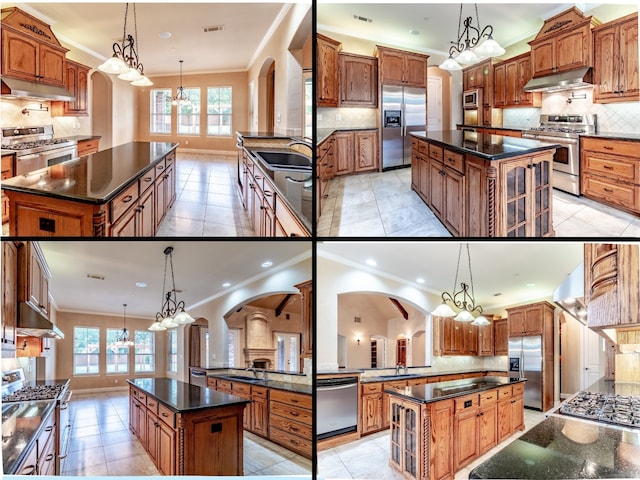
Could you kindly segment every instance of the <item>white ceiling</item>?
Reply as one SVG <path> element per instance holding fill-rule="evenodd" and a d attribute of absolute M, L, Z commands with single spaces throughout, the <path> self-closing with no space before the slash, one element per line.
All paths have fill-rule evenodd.
<path fill-rule="evenodd" d="M 271 274 L 293 260 L 298 261 L 311 256 L 310 242 L 196 241 L 181 242 L 167 241 L 40 241 L 41 246 L 52 275 L 49 287 L 59 309 L 69 311 L 123 314 L 123 303 L 127 304 L 127 315 L 153 318 L 161 306 L 165 257 L 164 250 L 167 246 L 174 246 L 173 259 L 176 288 L 179 300 L 184 300 L 188 307 L 207 299 L 232 291 L 248 280 Z M 104 280 L 89 279 L 88 274 L 105 276 Z M 274 264 L 267 268 L 260 267 L 268 259 Z M 147 283 L 146 289 L 137 287 L 136 282 Z M 232 286 L 222 287 L 223 282 L 230 282 Z M 170 278 L 165 288 L 170 288 Z"/>
<path fill-rule="evenodd" d="M 576 243 L 547 241 L 543 242 L 495 242 L 472 242 L 469 247 L 476 300 L 483 306 L 486 313 L 496 313 L 506 306 L 551 297 L 554 290 L 563 280 L 583 260 L 583 243 Z M 460 242 L 325 242 L 318 244 L 318 255 L 339 259 L 356 267 L 383 275 L 438 295 L 445 291 L 452 292 Z M 463 281 L 469 283 L 467 255 L 463 244 L 458 284 Z M 365 265 L 370 258 L 378 264 L 374 267 Z M 419 284 L 417 278 L 423 278 L 425 283 Z"/>
<path fill-rule="evenodd" d="M 184 3 L 154 2 L 140 2 L 136 4 L 137 25 L 140 60 L 147 76 L 170 74 L 176 74 L 179 70 L 179 60 L 184 59 L 183 69 L 184 73 L 216 72 L 246 70 L 254 55 L 274 24 L 290 6 L 282 2 L 276 3 Z M 3 2 L 3 7 L 15 5 L 49 24 L 59 40 L 74 49 L 80 49 L 99 58 L 99 63 L 112 56 L 112 44 L 122 38 L 124 22 L 125 3 L 41 2 L 15 3 Z M 129 4 L 127 33 L 133 33 L 133 4 Z M 222 32 L 204 33 L 202 28 L 224 24 Z M 158 37 L 161 32 L 170 32 L 172 37 L 165 39 Z"/>
<path fill-rule="evenodd" d="M 448 55 L 449 42 L 457 39 L 460 3 L 442 3 L 420 2 L 394 3 L 366 2 L 336 3 L 332 1 L 318 0 L 317 15 L 318 31 L 334 32 L 383 44 L 433 54 Z M 533 2 L 520 4 L 506 3 L 497 4 L 485 3 L 478 3 L 478 12 L 481 28 L 490 23 L 494 29 L 493 36 L 504 48 L 536 35 L 545 20 L 575 5 L 587 15 L 592 15 L 603 22 L 637 11 L 638 5 L 630 2 L 626 5 L 618 5 L 598 3 L 588 4 Z M 462 11 L 462 20 L 471 15 L 476 23 L 474 4 L 465 2 Z M 372 22 L 357 19 L 353 16 L 364 17 Z"/>

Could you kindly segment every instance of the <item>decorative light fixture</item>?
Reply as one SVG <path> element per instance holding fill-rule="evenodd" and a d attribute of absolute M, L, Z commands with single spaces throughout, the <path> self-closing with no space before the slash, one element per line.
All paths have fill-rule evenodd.
<path fill-rule="evenodd" d="M 161 307 L 160 311 L 156 315 L 156 319 L 148 329 L 154 331 L 164 330 L 182 325 L 193 323 L 196 320 L 185 311 L 185 305 L 184 301 L 178 301 L 175 285 L 174 271 L 172 257 L 173 247 L 166 247 L 164 251 L 165 257 L 165 264 L 163 286 L 163 293 Z M 168 262 L 170 264 L 172 288 L 166 292 L 167 266 Z"/>
<path fill-rule="evenodd" d="M 457 41 L 453 42 L 449 50 L 449 56 L 439 67 L 445 70 L 462 70 L 461 64 L 472 64 L 486 57 L 499 56 L 506 52 L 492 37 L 493 29 L 492 25 L 487 25 L 481 31 L 480 26 L 477 4 L 475 4 L 475 10 L 477 27 L 472 25 L 473 18 L 469 16 L 462 22 L 462 12 L 463 4 L 460 4 L 458 34 Z M 464 29 L 461 34 L 460 30 L 462 25 L 464 25 Z M 453 54 L 458 54 L 455 58 Z M 486 40 L 481 40 L 486 37 Z"/>
<path fill-rule="evenodd" d="M 126 327 L 126 310 L 127 304 L 123 304 L 124 311 L 123 322 L 123 329 L 118 335 L 115 345 L 121 347 L 129 347 L 134 345 L 134 343 L 130 336 L 128 329 Z"/>
<path fill-rule="evenodd" d="M 460 244 L 454 283 L 454 287 L 451 293 L 444 291 L 442 295 L 443 302 L 431 314 L 439 317 L 454 317 L 455 321 L 468 322 L 473 322 L 474 325 L 483 325 L 488 324 L 488 320 L 482 314 L 483 310 L 481 306 L 476 304 L 472 275 L 470 254 L 469 251 L 469 244 L 466 244 L 466 248 L 468 260 L 469 280 L 469 284 L 462 282 L 459 290 L 456 290 L 458 283 L 458 279 L 462 249 L 462 244 Z M 449 303 L 459 311 L 457 312 L 449 304 Z M 474 314 L 478 315 L 477 319 Z"/>
<path fill-rule="evenodd" d="M 112 46 L 113 52 L 113 56 L 98 67 L 102 71 L 112 74 L 117 74 L 119 79 L 129 81 L 136 86 L 149 86 L 154 84 L 144 75 L 143 65 L 139 60 L 138 52 L 136 50 L 136 44 L 138 44 L 136 11 L 135 2 L 133 5 L 134 27 L 134 36 L 127 33 L 127 20 L 129 8 L 129 3 L 126 3 L 125 9 L 123 34 L 121 42 L 115 42 Z"/>
<path fill-rule="evenodd" d="M 173 105 L 184 104 L 189 104 L 190 100 L 188 96 L 184 91 L 182 77 L 182 68 L 183 60 L 179 60 L 180 66 L 180 85 L 177 90 L 177 93 L 172 102 Z"/>

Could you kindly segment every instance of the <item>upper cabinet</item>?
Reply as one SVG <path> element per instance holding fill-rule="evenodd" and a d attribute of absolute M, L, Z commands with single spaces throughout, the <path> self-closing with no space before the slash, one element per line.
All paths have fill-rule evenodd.
<path fill-rule="evenodd" d="M 511 107 L 541 107 L 542 94 L 525 92 L 524 87 L 531 78 L 531 53 L 525 53 L 499 63 L 494 66 L 493 93 L 493 106 L 502 108 Z"/>
<path fill-rule="evenodd" d="M 379 76 L 381 84 L 409 86 L 422 88 L 426 88 L 427 84 L 427 61 L 429 57 L 426 55 L 399 50 L 381 46 L 377 46 L 376 51 L 379 61 Z"/>
<path fill-rule="evenodd" d="M 34 17 L 14 7 L 2 9 L 2 52 L 1 56 L 2 76 L 20 79 L 63 87 L 65 78 L 65 55 L 68 50 L 62 47 L 48 25 Z"/>
<path fill-rule="evenodd" d="M 640 84 L 638 38 L 638 14 L 635 13 L 593 29 L 594 49 L 594 103 L 605 103 L 640 100 Z"/>
<path fill-rule="evenodd" d="M 555 307 L 547 302 L 539 302 L 537 303 L 520 306 L 507 309 L 508 315 L 508 328 L 510 337 L 541 335 L 545 334 L 549 326 L 553 326 L 554 311 Z"/>
<path fill-rule="evenodd" d="M 18 279 L 18 259 L 17 246 L 12 241 L 2 241 L 2 303 L 1 344 L 3 356 L 5 351 L 10 352 L 9 357 L 14 355 L 16 348 L 17 307 Z"/>
<path fill-rule="evenodd" d="M 591 28 L 600 23 L 592 17 L 585 17 L 577 8 L 572 8 L 547 20 L 534 40 L 530 41 L 532 77 L 535 78 L 580 68 L 592 66 L 593 50 L 593 41 Z"/>
<path fill-rule="evenodd" d="M 375 57 L 371 57 L 340 52 L 339 57 L 339 70 L 340 106 L 367 107 L 376 108 L 378 103 L 378 90 L 377 86 L 378 74 L 378 61 Z"/>
<path fill-rule="evenodd" d="M 51 274 L 43 254 L 38 243 L 34 242 L 26 242 L 18 248 L 18 270 L 19 274 L 18 285 L 18 301 L 27 303 L 28 304 L 43 315 L 48 318 L 50 309 L 49 302 L 49 292 L 48 285 Z"/>
<path fill-rule="evenodd" d="M 317 47 L 316 69 L 317 107 L 337 107 L 339 103 L 339 54 L 341 43 L 320 34 L 317 34 Z"/>
<path fill-rule="evenodd" d="M 66 60 L 66 67 L 65 86 L 74 96 L 76 100 L 69 102 L 55 101 L 51 102 L 51 116 L 84 116 L 88 115 L 88 80 L 90 67 L 68 60 Z"/>
<path fill-rule="evenodd" d="M 609 327 L 630 327 L 637 328 L 640 324 L 640 304 L 638 300 L 640 289 L 640 246 L 632 244 L 585 244 L 584 248 L 585 294 L 585 300 L 588 310 L 588 327 L 599 329 Z"/>

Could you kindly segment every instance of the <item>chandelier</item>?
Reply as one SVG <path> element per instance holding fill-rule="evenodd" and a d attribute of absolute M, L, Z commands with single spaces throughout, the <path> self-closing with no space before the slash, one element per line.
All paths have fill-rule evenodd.
<path fill-rule="evenodd" d="M 126 310 L 127 304 L 123 304 L 124 310 L 123 325 L 123 329 L 119 333 L 116 342 L 115 341 L 116 346 L 123 347 L 129 347 L 134 345 L 134 343 L 130 336 L 128 329 L 126 327 Z"/>
<path fill-rule="evenodd" d="M 176 96 L 173 99 L 172 104 L 175 105 L 182 104 L 186 104 L 190 103 L 189 97 L 184 91 L 182 79 L 182 68 L 183 60 L 179 60 L 180 66 L 180 86 L 178 87 Z"/>
<path fill-rule="evenodd" d="M 462 244 L 460 244 L 453 290 L 450 293 L 446 291 L 442 293 L 442 303 L 431 314 L 439 317 L 454 317 L 454 320 L 464 322 L 472 322 L 473 325 L 487 325 L 490 323 L 482 313 L 484 309 L 478 304 L 476 304 L 473 282 L 469 249 L 469 244 L 466 244 L 466 248 L 468 260 L 469 284 L 462 282 L 458 291 L 457 289 L 460 262 L 462 251 Z M 449 304 L 453 305 L 458 311 L 454 310 Z M 476 319 L 474 313 L 478 315 Z"/>
<path fill-rule="evenodd" d="M 439 67 L 445 70 L 462 70 L 461 64 L 472 64 L 477 62 L 484 58 L 503 55 L 506 51 L 492 38 L 493 28 L 491 25 L 487 25 L 481 30 L 478 13 L 477 4 L 475 4 L 475 11 L 477 27 L 472 25 L 473 18 L 469 16 L 462 22 L 462 4 L 460 4 L 459 20 L 457 41 L 449 42 L 452 44 L 449 50 L 449 57 Z M 464 31 L 460 32 L 462 24 L 464 27 Z M 486 40 L 481 40 L 486 37 Z"/>
<path fill-rule="evenodd" d="M 149 86 L 154 84 L 144 75 L 144 69 L 142 64 L 139 60 L 138 52 L 136 50 L 136 44 L 138 44 L 136 11 L 135 2 L 133 5 L 134 27 L 134 36 L 127 32 L 127 20 L 129 8 L 129 3 L 126 3 L 125 9 L 123 34 L 121 43 L 117 42 L 112 44 L 113 56 L 98 67 L 102 71 L 112 74 L 116 74 L 121 80 L 130 81 L 133 86 Z"/>
<path fill-rule="evenodd" d="M 174 328 L 178 326 L 192 323 L 196 320 L 185 311 L 185 305 L 184 301 L 178 301 L 175 285 L 174 271 L 172 257 L 173 247 L 166 247 L 164 251 L 165 261 L 162 302 L 160 311 L 156 313 L 156 319 L 147 330 L 156 331 L 165 330 L 169 328 Z M 172 288 L 166 292 L 167 268 L 167 264 L 170 264 Z"/>

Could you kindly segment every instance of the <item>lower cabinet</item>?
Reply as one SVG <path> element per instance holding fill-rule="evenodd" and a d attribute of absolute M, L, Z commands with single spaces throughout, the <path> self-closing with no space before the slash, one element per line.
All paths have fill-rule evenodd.
<path fill-rule="evenodd" d="M 176 441 L 176 432 L 173 427 L 168 425 L 162 420 L 158 416 L 152 409 L 146 409 L 146 443 L 145 448 L 159 471 L 164 475 L 175 475 L 176 469 L 175 461 Z M 172 421 L 175 415 L 167 415 Z"/>
<path fill-rule="evenodd" d="M 524 429 L 524 385 L 520 383 L 516 385 L 501 387 L 498 390 L 497 419 L 497 430 L 498 442 L 502 441 L 517 431 Z"/>
<path fill-rule="evenodd" d="M 16 475 L 55 475 L 56 455 L 55 456 L 56 434 L 55 416 L 53 410 L 49 414 L 46 419 L 42 421 L 43 424 L 41 432 L 22 462 L 15 472 Z"/>
<path fill-rule="evenodd" d="M 378 156 L 378 137 L 377 130 L 360 130 L 356 131 L 340 131 L 333 134 L 334 142 L 335 170 L 335 175 L 342 175 L 377 170 L 379 165 Z"/>
<path fill-rule="evenodd" d="M 383 421 L 383 402 L 382 383 L 377 382 L 375 383 L 366 383 L 361 385 L 362 398 L 361 413 L 361 433 L 363 435 L 381 430 L 384 426 Z"/>
<path fill-rule="evenodd" d="M 426 406 L 402 400 L 392 396 L 390 404 L 390 430 L 390 465 L 403 473 L 406 478 L 425 480 L 429 479 L 429 460 L 428 449 L 424 447 L 430 443 L 430 429 Z"/>
<path fill-rule="evenodd" d="M 307 458 L 312 458 L 312 421 L 313 417 L 311 396 L 282 390 L 271 389 L 269 403 L 269 440 L 281 445 Z"/>

